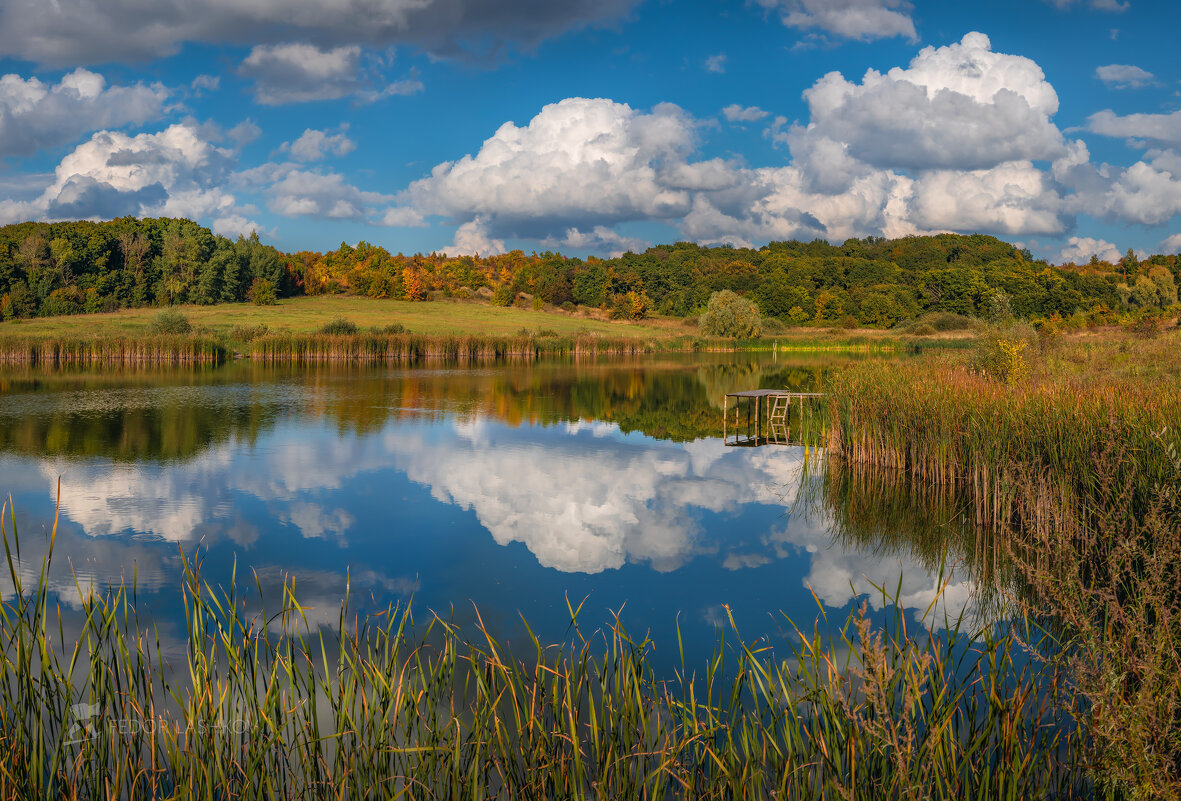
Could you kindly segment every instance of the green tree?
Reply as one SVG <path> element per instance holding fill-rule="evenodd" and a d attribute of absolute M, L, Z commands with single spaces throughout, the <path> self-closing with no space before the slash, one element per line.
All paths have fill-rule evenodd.
<path fill-rule="evenodd" d="M 751 301 L 744 298 L 729 290 L 722 290 L 711 295 L 705 312 L 702 316 L 700 322 L 702 332 L 709 336 L 715 336 L 741 338 L 756 338 L 761 332 L 761 321 L 757 306 Z"/>

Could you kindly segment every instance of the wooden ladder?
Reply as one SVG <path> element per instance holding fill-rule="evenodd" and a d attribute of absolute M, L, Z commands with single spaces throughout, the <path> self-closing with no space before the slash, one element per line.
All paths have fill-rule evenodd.
<path fill-rule="evenodd" d="M 778 444 L 781 436 L 784 443 L 789 442 L 789 436 L 787 416 L 791 399 L 789 395 L 777 395 L 772 397 L 772 403 L 768 418 L 768 427 L 771 439 Z"/>

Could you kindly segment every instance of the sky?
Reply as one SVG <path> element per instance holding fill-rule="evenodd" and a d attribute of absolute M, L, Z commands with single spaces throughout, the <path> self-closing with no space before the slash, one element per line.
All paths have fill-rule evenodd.
<path fill-rule="evenodd" d="M 495 253 L 512 248 L 603 256 L 676 241 L 757 246 L 776 241 L 955 232 L 993 234 L 1055 262 L 1181 251 L 1181 61 L 1175 54 L 1181 7 L 1147 0 L 996 0 L 986 3 L 882 0 L 321 0 L 0 0 L 0 224 L 29 220 L 106 219 L 125 215 L 190 217 L 229 237 L 251 232 L 284 251 L 325 250 L 363 239 L 393 252 Z"/>

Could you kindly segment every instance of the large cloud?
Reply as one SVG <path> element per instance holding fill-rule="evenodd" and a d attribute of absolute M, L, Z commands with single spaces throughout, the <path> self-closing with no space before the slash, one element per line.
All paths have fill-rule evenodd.
<path fill-rule="evenodd" d="M 1062 135 L 1049 119 L 1058 109 L 1058 98 L 1038 65 L 1028 58 L 993 52 L 987 35 L 970 32 L 958 43 L 939 48 L 925 47 L 905 69 L 894 67 L 884 75 L 870 69 L 859 84 L 848 81 L 838 72 L 829 73 L 804 93 L 812 116 L 806 128 L 795 133 L 796 140 L 823 139 L 841 143 L 852 158 L 878 168 L 983 170 L 1008 161 L 1056 158 L 1065 150 Z"/>
<path fill-rule="evenodd" d="M 146 4 L 138 0 L 58 0 L 48 4 L 40 0 L 9 0 L 0 9 L 0 54 L 55 65 L 150 59 L 177 53 L 185 42 L 272 44 L 300 41 L 326 48 L 354 44 L 382 48 L 403 43 L 437 55 L 494 55 L 509 47 L 527 47 L 571 29 L 616 19 L 630 11 L 636 0 L 573 0 L 557 3 L 546 0 L 156 0 Z"/>
<path fill-rule="evenodd" d="M 775 117 L 767 132 L 790 146 L 790 164 L 755 168 L 723 159 L 695 160 L 700 123 L 669 103 L 644 111 L 605 99 L 570 98 L 545 107 L 523 127 L 507 122 L 474 154 L 436 166 L 430 176 L 412 184 L 399 201 L 425 215 L 442 215 L 461 225 L 463 237 L 486 244 L 512 236 L 537 239 L 542 244 L 616 251 L 626 238 L 614 226 L 626 222 L 662 220 L 679 228 L 683 236 L 706 243 L 758 244 L 773 239 L 822 237 L 834 241 L 865 235 L 897 236 L 949 230 L 1015 236 L 1061 234 L 1070 228 L 1079 203 L 1065 199 L 1056 173 L 1045 170 L 1038 162 L 1070 162 L 1082 144 L 1066 141 L 1051 119 L 1058 109 L 1058 96 L 1038 65 L 1028 58 L 994 52 L 987 36 L 972 32 L 948 46 L 923 48 L 905 68 L 868 72 L 857 84 L 834 72 L 824 76 L 804 93 L 811 118 L 788 128 L 785 120 Z M 732 105 L 722 111 L 730 121 L 755 122 L 770 116 L 761 109 Z"/>
<path fill-rule="evenodd" d="M 665 219 L 681 216 L 689 210 L 691 198 L 687 181 L 702 178 L 684 161 L 695 145 L 694 123 L 679 107 L 663 103 L 647 114 L 607 99 L 570 98 L 543 108 L 526 126 L 504 123 L 476 154 L 436 166 L 429 177 L 411 184 L 406 194 L 410 202 L 421 211 L 461 218 L 484 216 L 495 228 L 526 235 L 544 236 L 554 230 L 616 220 Z"/>
<path fill-rule="evenodd" d="M 108 86 L 103 76 L 83 68 L 64 75 L 57 84 L 48 84 L 35 77 L 25 79 L 15 74 L 0 76 L 0 157 L 31 154 L 39 150 L 69 143 L 98 128 L 116 128 L 157 118 L 163 114 L 169 91 L 161 85 Z"/>
<path fill-rule="evenodd" d="M 33 201 L 11 204 L 0 212 L 0 216 L 15 219 L 54 219 L 109 218 L 124 215 L 187 217 L 199 219 L 216 217 L 229 218 L 235 211 L 235 198 L 222 189 L 234 163 L 233 153 L 210 142 L 195 125 L 175 124 L 157 133 L 144 133 L 132 136 L 116 131 L 100 131 L 65 156 L 56 168 L 52 183 Z"/>

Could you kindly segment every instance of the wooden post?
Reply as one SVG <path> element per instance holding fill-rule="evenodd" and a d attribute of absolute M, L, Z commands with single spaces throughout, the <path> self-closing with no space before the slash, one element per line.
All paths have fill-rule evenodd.
<path fill-rule="evenodd" d="M 723 444 L 725 444 L 727 439 L 727 423 L 728 401 L 728 395 L 724 395 L 723 404 Z"/>

